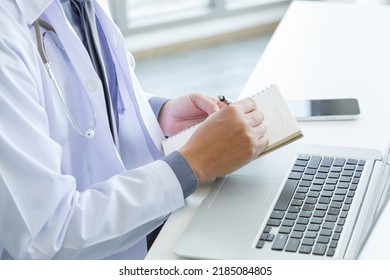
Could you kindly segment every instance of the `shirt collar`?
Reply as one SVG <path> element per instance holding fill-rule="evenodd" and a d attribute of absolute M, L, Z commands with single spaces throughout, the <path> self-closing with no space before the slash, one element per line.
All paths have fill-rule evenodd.
<path fill-rule="evenodd" d="M 54 0 L 32 0 L 34 1 L 28 0 L 14 0 L 18 6 L 20 10 L 26 19 L 29 24 L 32 24 L 44 11 Z"/>

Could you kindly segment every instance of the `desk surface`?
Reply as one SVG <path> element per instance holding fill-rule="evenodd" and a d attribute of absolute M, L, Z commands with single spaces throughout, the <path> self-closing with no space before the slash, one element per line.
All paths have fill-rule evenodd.
<path fill-rule="evenodd" d="M 248 96 L 271 84 L 277 84 L 286 99 L 354 97 L 359 99 L 362 114 L 358 120 L 348 121 L 306 122 L 301 124 L 305 137 L 299 141 L 307 143 L 375 148 L 383 151 L 390 142 L 390 130 L 388 126 L 390 99 L 390 6 L 328 3 L 320 2 L 293 2 L 279 25 L 241 94 L 240 97 Z M 146 259 L 181 259 L 171 251 L 176 241 L 180 236 L 201 202 L 209 190 L 209 186 L 201 186 L 196 193 L 187 199 L 185 206 L 172 214 L 148 254 Z M 390 258 L 390 242 L 386 236 L 390 236 L 390 223 L 382 222 L 390 219 L 390 205 L 384 211 L 362 253 L 360 258 Z"/>

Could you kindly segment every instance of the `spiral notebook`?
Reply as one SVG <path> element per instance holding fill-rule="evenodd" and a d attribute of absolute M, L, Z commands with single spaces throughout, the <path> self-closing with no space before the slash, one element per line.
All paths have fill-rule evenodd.
<path fill-rule="evenodd" d="M 258 108 L 264 113 L 265 119 L 264 121 L 267 128 L 266 134 L 269 140 L 269 144 L 266 150 L 260 155 L 263 155 L 277 148 L 292 142 L 302 137 L 303 135 L 300 127 L 295 118 L 290 111 L 287 104 L 280 91 L 276 85 L 272 85 L 256 94 L 254 97 L 257 103 Z M 198 124 L 192 127 L 164 140 L 162 143 L 165 155 L 181 148 L 189 139 L 200 124 Z"/>

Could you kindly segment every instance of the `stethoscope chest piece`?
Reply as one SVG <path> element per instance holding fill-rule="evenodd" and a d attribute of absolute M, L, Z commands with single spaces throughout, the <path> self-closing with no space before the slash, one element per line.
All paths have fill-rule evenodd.
<path fill-rule="evenodd" d="M 84 135 L 86 138 L 90 139 L 94 137 L 95 133 L 93 129 L 90 129 L 86 130 L 86 131 Z"/>

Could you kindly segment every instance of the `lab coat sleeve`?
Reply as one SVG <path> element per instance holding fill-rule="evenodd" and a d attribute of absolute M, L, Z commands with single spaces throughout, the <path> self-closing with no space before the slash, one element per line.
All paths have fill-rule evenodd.
<path fill-rule="evenodd" d="M 150 105 L 156 118 L 158 118 L 160 112 L 163 106 L 169 99 L 156 96 L 152 96 L 152 97 L 148 99 Z"/>
<path fill-rule="evenodd" d="M 0 86 L 0 226 L 0 243 L 12 257 L 20 259 L 48 259 L 52 258 L 71 259 L 77 258 L 88 259 L 100 259 L 131 247 L 157 226 L 172 211 L 182 206 L 184 202 L 182 190 L 174 173 L 166 162 L 159 160 L 142 167 L 124 172 L 107 180 L 90 186 L 84 191 L 78 192 L 76 178 L 61 173 L 61 163 L 62 151 L 59 145 L 49 137 L 49 127 L 41 96 L 42 86 L 40 82 L 43 68 L 38 62 L 38 58 L 31 49 L 31 44 L 26 44 L 25 48 L 32 51 L 23 58 L 13 53 L 8 57 L 2 53 L 0 57 L 0 75 L 2 79 Z M 28 57 L 35 58 L 28 62 Z"/>

